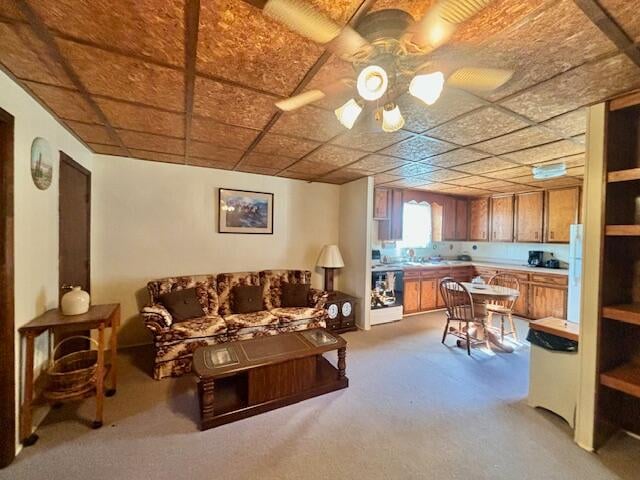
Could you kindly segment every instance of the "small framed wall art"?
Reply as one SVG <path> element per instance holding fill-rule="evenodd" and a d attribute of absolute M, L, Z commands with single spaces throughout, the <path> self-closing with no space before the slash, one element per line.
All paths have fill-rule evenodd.
<path fill-rule="evenodd" d="M 219 188 L 218 219 L 218 233 L 264 234 L 273 234 L 273 215 L 274 193 L 269 193 L 227 189 Z"/>
<path fill-rule="evenodd" d="M 41 190 L 47 190 L 50 186 L 52 182 L 53 171 L 52 156 L 51 148 L 47 140 L 41 137 L 36 137 L 33 142 L 31 149 L 31 172 L 33 181 L 37 188 Z"/>

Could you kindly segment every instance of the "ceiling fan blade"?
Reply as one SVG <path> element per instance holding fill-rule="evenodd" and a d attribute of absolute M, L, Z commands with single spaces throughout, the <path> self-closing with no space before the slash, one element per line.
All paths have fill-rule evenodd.
<path fill-rule="evenodd" d="M 427 12 L 421 20 L 411 28 L 411 32 L 410 41 L 419 47 L 433 50 L 441 46 L 449 40 L 453 35 L 459 24 L 463 23 L 478 13 L 495 0 L 440 0 L 431 8 Z"/>
<path fill-rule="evenodd" d="M 321 44 L 325 44 L 337 37 L 341 32 L 342 28 L 331 19 L 311 6 L 303 0 L 268 0 L 263 8 L 263 13 L 267 16 L 286 26 L 293 31 L 309 39 Z"/>
<path fill-rule="evenodd" d="M 352 89 L 354 84 L 352 79 L 345 78 L 329 84 L 321 90 L 317 89 L 309 90 L 302 93 L 280 101 L 275 103 L 276 107 L 284 111 L 292 111 L 323 99 L 327 97 L 331 98 L 340 96 L 348 89 Z"/>
<path fill-rule="evenodd" d="M 485 68 L 476 68 L 466 67 L 456 70 L 447 80 L 447 85 L 458 88 L 474 91 L 491 91 L 496 89 L 503 85 L 511 79 L 514 73 L 512 70 Z"/>

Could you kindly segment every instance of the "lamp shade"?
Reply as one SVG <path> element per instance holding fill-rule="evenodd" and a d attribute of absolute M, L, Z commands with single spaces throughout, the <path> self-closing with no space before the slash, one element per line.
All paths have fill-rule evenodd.
<path fill-rule="evenodd" d="M 322 250 L 317 261 L 317 266 L 325 268 L 340 268 L 344 267 L 344 262 L 338 247 L 337 245 L 325 245 Z"/>

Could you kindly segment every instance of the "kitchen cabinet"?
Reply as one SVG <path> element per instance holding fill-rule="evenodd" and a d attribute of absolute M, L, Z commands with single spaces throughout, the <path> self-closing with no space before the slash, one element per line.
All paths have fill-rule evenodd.
<path fill-rule="evenodd" d="M 378 238 L 382 241 L 391 241 L 402 240 L 403 220 L 403 191 L 399 189 L 388 190 L 388 220 L 380 220 L 378 226 Z"/>
<path fill-rule="evenodd" d="M 421 284 L 420 293 L 420 311 L 427 311 L 435 309 L 437 305 L 437 297 L 438 279 L 434 278 L 422 278 L 420 284 Z"/>
<path fill-rule="evenodd" d="M 488 241 L 489 237 L 489 206 L 490 200 L 487 196 L 486 198 L 477 198 L 469 201 L 469 240 L 476 241 Z"/>
<path fill-rule="evenodd" d="M 468 220 L 468 210 L 467 206 L 468 204 L 466 199 L 455 199 L 456 207 L 455 234 L 455 240 L 463 241 L 467 240 Z"/>
<path fill-rule="evenodd" d="M 514 218 L 514 195 L 505 195 L 491 198 L 491 240 L 497 242 L 513 242 Z"/>
<path fill-rule="evenodd" d="M 570 239 L 569 225 L 579 222 L 579 207 L 580 191 L 579 187 L 571 187 L 546 191 L 546 206 L 547 204 L 545 219 L 545 242 L 550 243 L 568 243 Z"/>
<path fill-rule="evenodd" d="M 420 311 L 420 279 L 419 274 L 412 276 L 405 272 L 404 281 L 404 294 L 403 313 L 406 314 L 416 313 Z"/>
<path fill-rule="evenodd" d="M 374 220 L 389 220 L 389 213 L 391 209 L 389 203 L 390 197 L 388 188 L 381 188 L 379 187 L 374 189 Z"/>
<path fill-rule="evenodd" d="M 539 285 L 531 285 L 531 290 L 529 310 L 530 319 L 538 319 L 547 317 L 566 318 L 567 288 Z"/>
<path fill-rule="evenodd" d="M 543 218 L 544 192 L 541 191 L 537 192 L 530 192 L 517 194 L 515 198 L 515 242 L 526 242 L 531 243 L 542 242 L 543 238 Z"/>
<path fill-rule="evenodd" d="M 442 239 L 442 240 L 447 241 L 456 240 L 456 211 L 457 203 L 455 197 L 443 197 L 442 205 L 443 207 Z"/>

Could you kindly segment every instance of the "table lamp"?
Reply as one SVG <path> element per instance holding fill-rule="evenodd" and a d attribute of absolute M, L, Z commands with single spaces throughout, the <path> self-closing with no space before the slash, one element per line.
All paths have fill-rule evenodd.
<path fill-rule="evenodd" d="M 344 267 L 344 262 L 338 247 L 337 245 L 325 245 L 320 254 L 316 265 L 325 269 L 325 275 L 324 286 L 325 290 L 331 292 L 333 291 L 334 277 L 334 269 Z"/>

